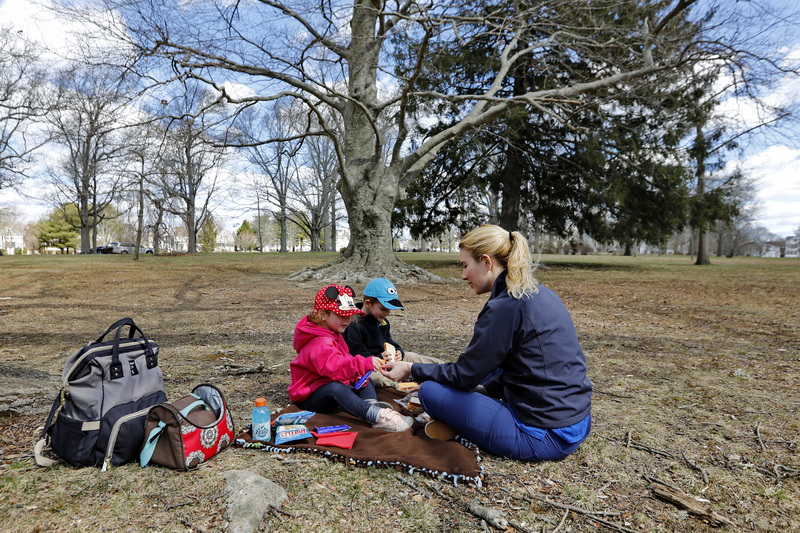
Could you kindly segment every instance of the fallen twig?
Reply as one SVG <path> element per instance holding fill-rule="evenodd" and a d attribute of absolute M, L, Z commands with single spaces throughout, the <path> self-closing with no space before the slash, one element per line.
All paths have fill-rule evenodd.
<path fill-rule="evenodd" d="M 668 452 L 661 450 L 645 445 L 633 442 L 631 442 L 629 446 L 630 447 L 666 457 L 672 459 L 677 459 L 674 455 Z"/>
<path fill-rule="evenodd" d="M 624 533 L 637 533 L 633 530 L 606 520 L 600 518 L 594 515 L 589 515 L 584 518 L 593 521 L 598 522 L 612 529 L 620 531 Z"/>
<path fill-rule="evenodd" d="M 603 391 L 593 388 L 593 393 L 596 393 L 603 394 L 619 398 L 630 399 L 634 398 L 634 396 L 625 395 Z"/>
<path fill-rule="evenodd" d="M 509 524 L 507 519 L 505 519 L 499 511 L 480 506 L 477 502 L 473 500 L 465 504 L 457 501 L 443 493 L 430 483 L 425 484 L 437 495 L 443 499 L 451 503 L 460 503 L 465 510 L 483 520 L 491 526 L 504 531 Z"/>
<path fill-rule="evenodd" d="M 760 422 L 756 425 L 755 430 L 755 434 L 757 438 L 757 440 L 762 452 L 766 452 L 766 448 L 764 443 L 761 437 L 760 430 L 760 426 L 761 426 Z"/>
<path fill-rule="evenodd" d="M 625 441 L 621 442 L 618 440 L 610 437 L 602 436 L 606 440 L 624 445 L 626 447 L 638 449 L 666 457 L 672 459 L 677 459 L 674 455 L 668 452 L 654 448 L 649 446 L 634 442 L 632 440 L 630 431 L 626 432 Z"/>
<path fill-rule="evenodd" d="M 229 365 L 225 365 L 223 368 L 226 374 L 231 375 L 242 375 L 262 373 L 269 373 L 270 369 L 265 367 L 264 364 L 259 364 L 258 366 L 252 367 L 237 368 L 233 368 Z"/>
<path fill-rule="evenodd" d="M 527 498 L 538 500 L 554 507 L 575 512 L 583 515 L 604 516 L 618 516 L 622 513 L 610 511 L 595 511 L 583 509 L 565 504 L 563 504 L 532 494 L 526 497 Z"/>
<path fill-rule="evenodd" d="M 196 503 L 196 499 L 193 499 L 188 501 L 180 503 L 168 505 L 166 506 L 165 510 L 169 510 L 180 507 L 193 504 Z"/>
<path fill-rule="evenodd" d="M 775 464 L 773 468 L 774 473 L 777 481 L 781 481 L 781 480 L 800 476 L 800 470 L 795 469 L 784 466 L 779 464 Z M 792 472 L 791 474 L 783 476 L 780 473 L 780 469 L 788 472 Z"/>
<path fill-rule="evenodd" d="M 696 516 L 709 521 L 713 526 L 726 525 L 734 525 L 731 521 L 721 515 L 703 503 L 698 501 L 688 494 L 673 486 L 651 477 L 646 477 L 647 480 L 651 482 L 651 489 L 656 497 L 681 508 Z"/>
<path fill-rule="evenodd" d="M 683 458 L 689 467 L 696 471 L 700 472 L 705 485 L 709 484 L 708 476 L 705 470 L 701 467 L 694 463 L 689 460 L 685 453 L 682 452 Z"/>
<path fill-rule="evenodd" d="M 601 518 L 598 516 L 602 515 L 613 516 L 617 516 L 621 513 L 615 512 L 598 512 L 590 511 L 563 504 L 541 497 L 535 495 L 531 495 L 531 498 L 544 502 L 549 505 L 569 511 L 572 511 L 584 516 L 588 520 L 595 521 L 613 529 L 626 533 L 635 533 L 635 531 Z"/>
<path fill-rule="evenodd" d="M 296 518 L 296 515 L 292 513 L 271 505 L 269 507 L 271 512 L 275 515 L 279 513 L 292 518 Z"/>
<path fill-rule="evenodd" d="M 184 518 L 179 518 L 178 520 L 185 526 L 191 529 L 191 530 L 195 530 L 201 533 L 206 533 L 206 530 L 202 528 L 191 523 L 191 522 Z"/>
<path fill-rule="evenodd" d="M 566 520 L 570 512 L 569 510 L 565 510 L 564 514 L 556 527 L 553 531 L 552 533 L 557 533 L 560 528 L 562 527 Z"/>
<path fill-rule="evenodd" d="M 405 476 L 400 474 L 396 474 L 395 476 L 398 480 L 411 488 L 426 498 L 430 498 L 430 494 L 418 487 Z"/>

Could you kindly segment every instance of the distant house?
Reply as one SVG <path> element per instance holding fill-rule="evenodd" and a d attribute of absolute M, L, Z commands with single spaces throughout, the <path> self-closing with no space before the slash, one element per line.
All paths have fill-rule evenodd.
<path fill-rule="evenodd" d="M 800 258 L 800 235 L 795 235 L 791 236 L 788 236 L 785 241 L 785 257 Z"/>
<path fill-rule="evenodd" d="M 760 257 L 780 258 L 783 245 L 783 243 L 779 241 L 771 241 L 762 243 Z"/>
<path fill-rule="evenodd" d="M 15 253 L 16 249 L 23 250 L 25 247 L 23 234 L 12 233 L 11 229 L 7 229 L 4 231 L 0 232 L 0 251 L 5 254 L 10 255 Z"/>

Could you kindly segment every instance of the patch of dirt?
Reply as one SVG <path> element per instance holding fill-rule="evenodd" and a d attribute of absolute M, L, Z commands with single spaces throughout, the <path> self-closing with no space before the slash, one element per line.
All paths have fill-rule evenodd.
<path fill-rule="evenodd" d="M 159 344 L 168 397 L 178 398 L 203 381 L 217 384 L 226 394 L 238 428 L 247 421 L 254 397 L 265 396 L 273 410 L 285 406 L 294 323 L 307 312 L 320 283 L 286 281 L 290 273 L 331 260 L 332 254 L 226 254 L 144 258 L 138 262 L 122 257 L 4 257 L 0 312 L 0 507 L 7 510 L 4 530 L 224 531 L 223 472 L 238 468 L 253 470 L 286 488 L 290 501 L 262 523 L 262 531 L 473 531 L 493 528 L 469 510 L 478 506 L 501 512 L 509 522 L 508 531 L 707 531 L 719 529 L 712 512 L 729 522 L 727 530 L 781 531 L 800 530 L 798 362 L 800 358 L 800 311 L 793 288 L 800 286 L 800 267 L 789 260 L 716 259 L 711 267 L 693 267 L 689 258 L 545 257 L 537 277 L 561 296 L 572 314 L 585 350 L 594 387 L 593 433 L 574 455 L 558 463 L 529 464 L 484 454 L 484 486 L 454 486 L 444 481 L 378 468 L 353 468 L 308 454 L 277 455 L 229 450 L 191 474 L 127 465 L 104 472 L 60 466 L 44 470 L 33 465 L 31 449 L 58 386 L 63 363 L 71 352 L 97 338 L 114 320 L 129 315 Z M 485 300 L 459 282 L 456 254 L 400 254 L 402 259 L 455 282 L 399 285 L 406 312 L 392 312 L 392 333 L 404 348 L 453 361 L 471 338 L 472 325 Z M 667 501 L 659 487 L 677 489 L 694 507 Z"/>

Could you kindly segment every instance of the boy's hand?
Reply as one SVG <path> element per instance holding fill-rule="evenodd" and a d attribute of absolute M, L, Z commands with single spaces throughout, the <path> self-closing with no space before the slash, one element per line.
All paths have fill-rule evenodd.
<path fill-rule="evenodd" d="M 410 363 L 402 361 L 395 361 L 391 362 L 388 362 L 381 367 L 380 373 L 391 380 L 398 382 L 403 380 L 411 375 L 411 367 L 413 363 Z"/>
<path fill-rule="evenodd" d="M 382 365 L 384 361 L 381 359 L 377 357 L 372 357 L 373 369 L 374 372 L 381 373 L 381 371 Z"/>
<path fill-rule="evenodd" d="M 390 362 L 394 361 L 399 360 L 395 347 L 391 344 L 387 342 L 388 343 L 384 343 L 384 350 L 381 355 L 386 362 Z"/>

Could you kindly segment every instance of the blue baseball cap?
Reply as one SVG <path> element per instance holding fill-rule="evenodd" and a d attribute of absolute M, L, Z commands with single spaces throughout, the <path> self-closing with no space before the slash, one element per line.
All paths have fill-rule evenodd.
<path fill-rule="evenodd" d="M 398 298 L 398 293 L 396 288 L 392 282 L 385 278 L 375 278 L 368 283 L 363 292 L 363 296 L 377 299 L 382 305 L 388 309 L 405 309 Z"/>

